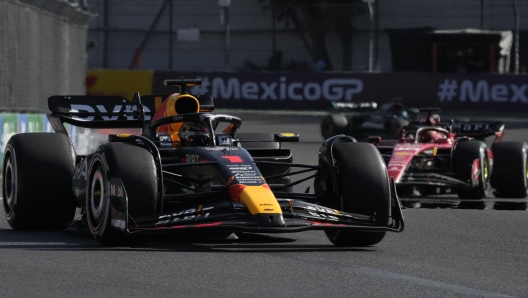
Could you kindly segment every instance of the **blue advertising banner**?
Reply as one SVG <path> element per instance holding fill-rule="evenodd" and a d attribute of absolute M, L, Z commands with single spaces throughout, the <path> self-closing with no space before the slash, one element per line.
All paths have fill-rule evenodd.
<path fill-rule="evenodd" d="M 445 109 L 496 110 L 528 111 L 528 75 L 467 74 L 413 73 L 386 73 L 380 74 L 355 73 L 348 74 L 340 73 L 186 73 L 164 71 L 154 73 L 153 94 L 165 94 L 179 91 L 176 87 L 165 87 L 162 82 L 167 79 L 190 78 L 202 78 L 202 85 L 191 88 L 190 92 L 194 94 L 208 94 L 212 95 L 218 108 L 286 109 L 328 109 L 333 101 L 358 102 L 387 102 L 394 98 L 399 98 L 408 105 L 423 106 L 437 106 Z"/>

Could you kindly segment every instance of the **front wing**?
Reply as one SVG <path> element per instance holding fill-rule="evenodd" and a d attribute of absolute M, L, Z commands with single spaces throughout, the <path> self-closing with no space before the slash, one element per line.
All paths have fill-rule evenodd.
<path fill-rule="evenodd" d="M 281 226 L 274 226 L 264 225 L 251 215 L 244 204 L 225 201 L 200 205 L 159 216 L 147 216 L 133 219 L 126 230 L 126 234 L 153 233 L 171 231 L 196 230 L 221 230 L 272 233 L 283 233 L 298 232 L 308 230 L 342 230 L 365 231 L 388 231 L 401 232 L 404 226 L 399 201 L 397 207 L 393 209 L 393 215 L 390 224 L 381 222 L 371 217 L 347 213 L 301 201 L 285 199 L 278 199 L 283 213 L 282 216 L 285 223 Z"/>
<path fill-rule="evenodd" d="M 110 195 L 112 227 L 128 235 L 188 231 L 209 231 L 214 230 L 255 232 L 260 233 L 287 233 L 311 230 L 334 230 L 383 232 L 387 231 L 400 232 L 404 230 L 404 221 L 400 202 L 396 193 L 394 180 L 392 178 L 390 183 L 391 193 L 391 215 L 388 223 L 379 221 L 373 216 L 368 216 L 349 213 L 298 200 L 286 199 L 278 199 L 282 212 L 282 218 L 276 214 L 264 215 L 264 222 L 261 214 L 259 218 L 252 215 L 244 204 L 230 201 L 220 201 L 198 204 L 177 210 L 167 214 L 146 216 L 133 218 L 127 215 L 127 199 L 126 192 L 119 179 L 112 178 L 111 189 L 121 189 L 116 195 Z"/>

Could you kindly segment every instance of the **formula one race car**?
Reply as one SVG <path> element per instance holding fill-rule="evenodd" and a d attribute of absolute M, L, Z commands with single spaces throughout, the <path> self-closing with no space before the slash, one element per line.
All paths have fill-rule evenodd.
<path fill-rule="evenodd" d="M 367 137 L 371 135 L 378 135 L 384 138 L 395 139 L 398 137 L 398 131 L 405 126 L 411 121 L 417 120 L 418 109 L 405 107 L 400 100 L 394 100 L 382 105 L 378 108 L 376 103 L 372 102 L 358 103 L 349 103 L 333 102 L 334 110 L 322 119 L 320 128 L 322 136 L 326 139 L 333 135 L 342 134 L 350 135 L 361 141 L 366 141 Z M 357 116 L 357 112 L 362 113 Z"/>
<path fill-rule="evenodd" d="M 396 181 L 399 192 L 403 193 L 409 190 L 408 186 L 418 186 L 422 195 L 437 193 L 438 188 L 457 188 L 458 196 L 463 199 L 485 199 L 489 181 L 496 192 L 496 196 L 505 197 L 525 198 L 527 194 L 528 169 L 527 164 L 527 144 L 523 142 L 500 142 L 504 134 L 504 124 L 500 122 L 460 122 L 440 123 L 439 108 L 425 108 L 419 110 L 428 112 L 428 116 L 425 122 L 412 122 L 401 130 L 399 140 L 382 141 L 380 136 L 370 137 L 368 141 L 377 146 L 387 164 L 389 175 Z M 484 138 L 495 136 L 491 150 L 487 147 Z"/>
<path fill-rule="evenodd" d="M 293 164 L 290 150 L 281 148 L 280 142 L 298 141 L 298 134 L 289 133 L 275 134 L 272 145 L 258 146 L 258 134 L 251 136 L 245 135 L 245 141 L 237 140 L 237 130 L 242 123 L 239 117 L 215 114 L 212 96 L 193 96 L 186 92 L 186 87 L 200 85 L 200 80 L 166 80 L 165 85 L 180 86 L 180 92 L 165 96 L 140 96 L 136 93 L 132 102 L 118 96 L 53 96 L 48 99 L 50 111 L 48 118 L 56 133 L 26 133 L 14 135 L 6 145 L 3 167 L 3 204 L 7 220 L 13 229 L 62 229 L 68 227 L 78 207 L 82 215 L 76 224 L 86 226 L 97 241 L 104 245 L 121 245 L 140 244 L 148 240 L 143 235 L 155 233 L 237 231 L 264 233 L 283 233 L 322 229 L 333 244 L 343 246 L 367 246 L 381 242 L 387 231 L 402 232 L 404 224 L 394 182 L 389 179 L 385 164 L 374 146 L 342 135 L 326 140 L 319 151 L 319 165 Z M 142 134 L 110 134 L 107 142 L 85 155 L 76 155 L 64 124 L 96 129 L 139 128 Z M 291 187 L 313 177 L 315 193 L 294 193 Z M 294 182 L 288 177 L 309 172 L 314 174 Z M 224 130 L 217 131 L 219 124 L 226 125 Z"/>

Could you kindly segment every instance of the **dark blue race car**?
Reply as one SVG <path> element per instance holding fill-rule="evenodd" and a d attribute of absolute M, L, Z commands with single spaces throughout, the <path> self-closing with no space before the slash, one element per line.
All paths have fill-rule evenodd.
<path fill-rule="evenodd" d="M 334 135 L 343 134 L 354 136 L 359 141 L 366 141 L 367 137 L 373 135 L 380 136 L 387 139 L 397 139 L 399 130 L 407 125 L 412 121 L 416 121 L 418 118 L 419 109 L 406 107 L 398 99 L 384 104 L 378 108 L 376 103 L 372 102 L 362 103 L 347 103 L 333 102 L 333 109 L 329 114 L 325 116 L 321 122 L 321 134 L 326 139 Z"/>

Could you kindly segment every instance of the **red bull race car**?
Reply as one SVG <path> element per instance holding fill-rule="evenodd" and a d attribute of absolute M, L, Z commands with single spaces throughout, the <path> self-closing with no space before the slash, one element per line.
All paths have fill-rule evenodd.
<path fill-rule="evenodd" d="M 369 142 L 377 146 L 387 164 L 389 175 L 396 183 L 401 194 L 408 193 L 411 187 L 417 187 L 422 194 L 437 194 L 440 189 L 455 189 L 461 199 L 485 199 L 489 184 L 494 188 L 496 196 L 502 197 L 523 198 L 527 196 L 528 167 L 527 154 L 527 144 L 523 142 L 500 142 L 504 135 L 504 122 L 472 122 L 468 121 L 444 123 L 440 122 L 439 108 L 424 108 L 419 111 L 429 113 L 426 119 L 412 122 L 407 126 L 400 130 L 398 140 L 382 140 L 378 136 L 369 137 Z M 489 137 L 494 137 L 491 149 L 487 146 L 485 140 Z"/>
<path fill-rule="evenodd" d="M 77 210 L 80 214 L 75 223 L 87 228 L 96 240 L 103 245 L 127 245 L 146 241 L 144 235 L 161 233 L 235 231 L 263 233 L 286 233 L 310 230 L 323 230 L 330 241 L 338 246 L 367 246 L 379 243 L 387 232 L 401 232 L 405 226 L 394 184 L 389 178 L 385 164 L 374 146 L 343 135 L 334 136 L 323 143 L 319 153 L 319 163 L 315 165 L 293 163 L 290 150 L 282 148 L 281 142 L 297 142 L 300 135 L 292 133 L 275 134 L 271 140 L 260 140 L 259 134 L 245 135 L 242 141 L 236 132 L 242 123 L 241 118 L 215 113 L 212 97 L 191 95 L 185 88 L 201 84 L 199 80 L 166 80 L 166 85 L 180 86 L 180 92 L 168 95 L 140 96 L 137 92 L 132 102 L 118 96 L 53 96 L 48 99 L 50 112 L 48 118 L 56 133 L 27 133 L 14 135 L 6 145 L 3 164 L 3 205 L 7 220 L 13 229 L 63 229 L 69 226 Z M 77 155 L 65 128 L 64 123 L 81 127 L 101 129 L 142 129 L 140 134 L 109 134 L 107 142 L 85 155 Z M 292 192 L 293 185 L 314 178 L 314 192 Z M 293 181 L 294 176 L 303 173 L 312 173 L 307 177 Z M 271 146 L 261 146 L 268 141 Z"/>

